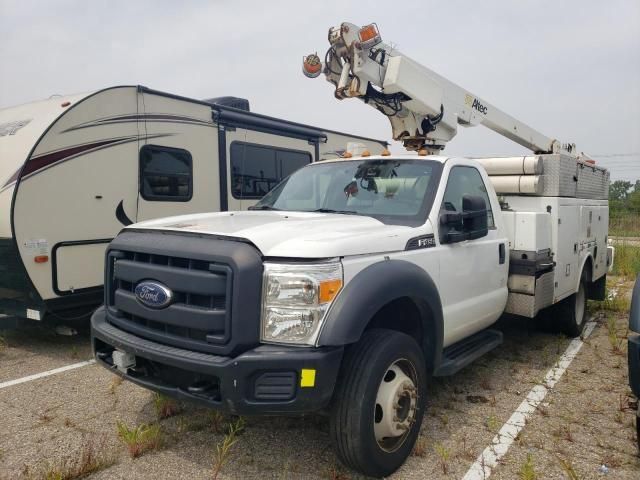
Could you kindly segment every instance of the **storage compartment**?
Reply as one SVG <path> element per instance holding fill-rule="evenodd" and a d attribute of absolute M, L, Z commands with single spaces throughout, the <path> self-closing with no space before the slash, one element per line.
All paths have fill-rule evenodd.
<path fill-rule="evenodd" d="M 609 172 L 605 169 L 564 154 L 547 154 L 543 155 L 520 157 L 499 157 L 476 159 L 486 168 L 497 194 L 513 194 L 543 196 L 566 197 L 593 199 L 608 199 Z"/>
<path fill-rule="evenodd" d="M 526 251 L 535 253 L 552 248 L 551 239 L 551 215 L 547 213 L 530 212 L 504 211 L 502 212 L 509 240 L 509 246 L 511 250 Z"/>

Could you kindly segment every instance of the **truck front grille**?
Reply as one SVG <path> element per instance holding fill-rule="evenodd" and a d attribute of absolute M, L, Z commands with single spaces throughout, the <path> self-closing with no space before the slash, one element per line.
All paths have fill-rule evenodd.
<path fill-rule="evenodd" d="M 108 255 L 108 274 L 107 305 L 111 323 L 136 335 L 166 344 L 197 351 L 216 352 L 216 347 L 227 343 L 230 338 L 231 307 L 233 274 L 231 267 L 223 263 L 166 255 L 118 250 L 111 250 Z M 173 292 L 173 300 L 169 306 L 159 309 L 151 308 L 138 301 L 134 292 L 138 283 L 145 280 L 152 280 L 162 283 Z"/>

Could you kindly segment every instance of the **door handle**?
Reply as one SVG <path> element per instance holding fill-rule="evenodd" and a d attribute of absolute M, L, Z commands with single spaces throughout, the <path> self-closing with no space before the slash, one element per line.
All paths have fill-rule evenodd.
<path fill-rule="evenodd" d="M 506 259 L 506 252 L 505 245 L 506 244 L 502 243 L 498 245 L 499 249 L 499 264 L 504 264 Z"/>

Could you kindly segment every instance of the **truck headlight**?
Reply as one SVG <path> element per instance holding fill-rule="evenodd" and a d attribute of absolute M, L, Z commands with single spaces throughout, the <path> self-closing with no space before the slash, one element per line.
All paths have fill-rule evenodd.
<path fill-rule="evenodd" d="M 342 287 L 343 281 L 342 265 L 339 261 L 329 263 L 297 264 L 265 263 L 263 282 L 261 328 L 261 341 L 266 342 L 314 345 L 326 313 L 331 303 Z"/>

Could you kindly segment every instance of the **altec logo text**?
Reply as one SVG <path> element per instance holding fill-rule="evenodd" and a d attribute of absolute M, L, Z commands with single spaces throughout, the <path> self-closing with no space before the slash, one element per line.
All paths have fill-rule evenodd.
<path fill-rule="evenodd" d="M 481 103 L 478 99 L 473 97 L 473 96 L 467 94 L 465 97 L 465 102 L 467 105 L 483 114 L 487 115 L 487 107 Z"/>

